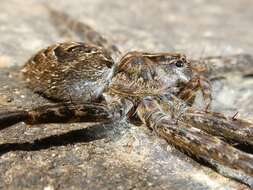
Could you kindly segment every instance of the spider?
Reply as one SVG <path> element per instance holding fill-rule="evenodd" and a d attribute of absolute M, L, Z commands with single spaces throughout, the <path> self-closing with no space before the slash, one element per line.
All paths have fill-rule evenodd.
<path fill-rule="evenodd" d="M 111 123 L 122 120 L 138 125 L 144 124 L 169 143 L 188 155 L 207 164 L 223 175 L 240 181 L 253 188 L 253 155 L 238 148 L 242 146 L 253 147 L 253 125 L 249 122 L 233 117 L 227 117 L 221 113 L 217 113 L 210 110 L 211 96 L 211 85 L 209 78 L 219 74 L 226 70 L 247 70 L 240 60 L 235 64 L 231 64 L 231 60 L 220 57 L 208 57 L 201 60 L 189 60 L 182 53 L 151 53 L 135 51 L 129 52 L 123 55 L 115 45 L 111 44 L 97 32 L 87 25 L 76 21 L 67 15 L 48 8 L 53 20 L 56 25 L 64 23 L 66 27 L 81 35 L 85 38 L 85 42 L 66 42 L 55 44 L 41 50 L 28 60 L 22 70 L 27 87 L 56 103 L 45 105 L 29 110 L 18 110 L 2 112 L 0 116 L 0 130 L 20 122 L 24 122 L 31 125 L 45 123 L 90 122 Z M 193 107 L 197 91 L 201 91 L 204 101 L 203 108 L 199 109 Z M 59 32 L 63 31 L 60 25 Z M 220 60 L 217 65 L 215 60 Z"/>

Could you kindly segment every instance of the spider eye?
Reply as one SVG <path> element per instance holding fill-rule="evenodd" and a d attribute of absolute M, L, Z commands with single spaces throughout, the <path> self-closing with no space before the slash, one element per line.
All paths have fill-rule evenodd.
<path fill-rule="evenodd" d="M 174 64 L 178 67 L 183 67 L 184 66 L 184 62 L 181 60 L 179 60 Z"/>

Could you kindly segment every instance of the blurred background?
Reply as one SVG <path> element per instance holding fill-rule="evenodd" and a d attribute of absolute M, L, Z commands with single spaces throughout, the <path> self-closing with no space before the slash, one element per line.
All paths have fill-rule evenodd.
<path fill-rule="evenodd" d="M 106 0 L 73 0 L 69 1 L 51 0 L 1 0 L 0 5 L 0 106 L 3 110 L 9 107 L 28 108 L 43 104 L 47 101 L 25 88 L 20 77 L 20 68 L 28 58 L 42 48 L 54 43 L 70 40 L 64 36 L 60 36 L 52 22 L 45 4 L 61 12 L 66 13 L 77 20 L 88 24 L 101 33 L 110 41 L 116 44 L 123 53 L 133 50 L 150 51 L 154 52 L 163 51 L 172 51 L 185 53 L 190 58 L 198 59 L 207 56 L 222 55 L 220 56 L 242 53 L 252 54 L 253 46 L 252 32 L 253 28 L 253 0 L 222 0 L 218 1 L 208 0 L 130 0 L 124 1 Z M 41 189 L 45 190 L 62 189 L 171 189 L 175 190 L 184 189 L 200 190 L 213 189 L 248 189 L 245 186 L 221 176 L 210 169 L 200 165 L 158 138 L 144 127 L 128 126 L 121 124 L 117 126 L 97 126 L 88 128 L 88 124 L 42 125 L 29 128 L 23 124 L 19 124 L 12 128 L 0 132 L 0 189 Z M 238 111 L 241 117 L 252 120 L 253 110 L 248 106 L 253 104 L 253 82 L 251 78 L 242 79 L 232 75 L 228 80 L 223 81 L 214 87 L 215 98 L 213 107 L 217 110 L 232 115 Z M 80 41 L 79 36 L 74 36 L 74 40 Z"/>
<path fill-rule="evenodd" d="M 184 52 L 191 57 L 196 57 L 208 55 L 220 55 L 245 52 L 250 53 L 252 49 L 253 40 L 251 34 L 253 29 L 252 20 L 253 14 L 251 0 L 241 0 L 240 2 L 235 0 L 210 1 L 206 0 L 176 1 L 159 0 L 155 1 L 151 0 L 131 0 L 127 1 L 97 0 L 50 1 L 34 1 L 2 0 L 0 7 L 1 14 L 0 17 L 1 26 L 0 31 L 1 54 L 6 55 L 10 65 L 15 64 L 22 65 L 25 60 L 33 53 L 42 47 L 46 46 L 57 41 L 62 41 L 61 37 L 56 33 L 54 27 L 49 21 L 49 16 L 46 10 L 40 3 L 45 3 L 56 9 L 61 10 L 70 15 L 78 20 L 89 24 L 118 45 L 122 51 L 127 51 L 136 49 L 140 50 L 159 51 L 177 51 Z"/>

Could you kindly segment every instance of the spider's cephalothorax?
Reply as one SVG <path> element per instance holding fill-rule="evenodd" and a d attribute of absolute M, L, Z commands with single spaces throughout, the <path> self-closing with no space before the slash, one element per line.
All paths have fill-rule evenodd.
<path fill-rule="evenodd" d="M 120 58 L 121 54 L 116 46 L 107 42 L 102 36 L 84 23 L 77 22 L 67 16 L 49 8 L 56 26 L 65 25 L 81 37 L 87 43 L 73 42 L 68 42 L 56 44 L 40 51 L 25 64 L 23 71 L 27 86 L 35 92 L 42 94 L 46 97 L 60 102 L 27 110 L 8 111 L 0 114 L 0 130 L 22 121 L 28 124 L 46 123 L 89 122 L 111 123 L 124 119 L 130 119 L 123 121 L 128 122 L 137 120 L 148 127 L 170 143 L 187 154 L 203 161 L 216 169 L 219 173 L 238 180 L 253 187 L 253 157 L 249 152 L 245 152 L 245 147 L 253 147 L 253 124 L 243 120 L 227 117 L 222 114 L 209 111 L 211 101 L 210 84 L 209 80 L 202 76 L 200 72 L 210 76 L 216 76 L 227 70 L 228 64 L 232 63 L 235 70 L 246 67 L 240 62 L 247 60 L 249 69 L 253 67 L 251 56 L 242 57 L 232 56 L 231 61 L 218 57 L 203 59 L 201 67 L 199 61 L 188 61 L 184 55 L 176 53 L 160 53 L 130 52 Z M 205 110 L 192 107 L 198 90 L 202 92 Z"/>
<path fill-rule="evenodd" d="M 153 96 L 163 94 L 167 92 L 178 92 L 178 87 L 183 83 L 185 84 L 189 82 L 193 75 L 192 70 L 189 63 L 184 55 L 175 53 L 149 53 L 135 52 L 131 52 L 122 57 L 117 70 L 118 71 L 116 75 L 112 80 L 110 87 L 111 91 L 122 96 L 131 96 L 144 97 L 149 95 Z"/>

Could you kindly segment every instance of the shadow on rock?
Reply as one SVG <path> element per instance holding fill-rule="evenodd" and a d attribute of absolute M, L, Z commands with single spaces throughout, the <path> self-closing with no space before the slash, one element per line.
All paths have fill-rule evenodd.
<path fill-rule="evenodd" d="M 80 129 L 57 135 L 54 135 L 33 141 L 34 142 L 13 143 L 9 143 L 1 144 L 0 147 L 0 156 L 6 153 L 13 151 L 36 151 L 44 149 L 47 149 L 51 147 L 63 146 L 71 144 L 86 142 L 89 142 L 101 139 L 108 138 L 115 136 L 121 135 L 122 134 L 120 130 L 116 126 L 117 130 L 112 124 L 110 126 L 98 124 L 84 129 Z"/>

